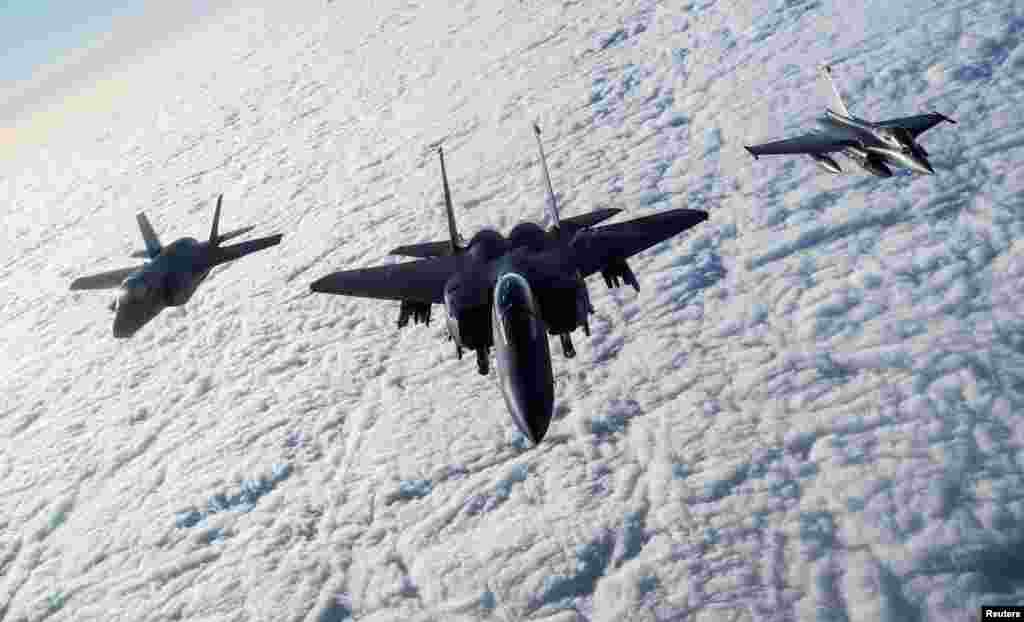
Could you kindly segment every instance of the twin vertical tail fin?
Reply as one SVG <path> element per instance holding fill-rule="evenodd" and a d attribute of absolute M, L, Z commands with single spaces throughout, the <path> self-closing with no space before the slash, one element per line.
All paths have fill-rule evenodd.
<path fill-rule="evenodd" d="M 550 178 L 545 156 L 541 140 L 541 131 L 538 123 L 534 123 L 533 127 L 538 146 L 544 176 L 548 194 L 548 199 L 546 206 L 549 215 L 552 221 L 552 225 L 551 229 L 557 234 L 561 232 L 559 215 L 556 198 Z"/>
<path fill-rule="evenodd" d="M 145 244 L 145 251 L 138 251 L 132 254 L 133 257 L 144 257 L 152 259 L 158 256 L 163 248 L 160 241 L 148 219 L 144 213 L 140 212 L 136 214 L 139 228 Z"/>
<path fill-rule="evenodd" d="M 131 253 L 131 257 L 154 259 L 163 251 L 162 246 L 154 230 L 145 214 L 140 211 L 137 215 L 138 225 L 145 244 L 145 249 Z M 214 248 L 218 247 L 227 240 L 249 232 L 254 227 L 248 226 L 221 234 L 219 232 L 219 224 L 223 195 L 222 193 L 217 200 L 209 240 L 209 245 Z"/>
<path fill-rule="evenodd" d="M 832 96 L 832 105 L 838 113 L 848 117 L 852 117 L 836 84 L 832 76 L 831 66 L 826 64 L 821 66 L 821 73 L 831 90 Z"/>
<path fill-rule="evenodd" d="M 209 244 L 212 248 L 218 246 L 222 240 L 218 234 L 219 224 L 223 194 L 219 194 L 215 209 L 212 226 L 209 239 Z"/>
<path fill-rule="evenodd" d="M 223 234 L 219 233 L 219 224 L 223 195 L 222 193 L 217 200 L 208 245 L 209 266 L 214 267 L 276 245 L 280 243 L 283 235 L 279 234 L 253 239 L 223 247 L 222 242 L 250 231 L 255 227 L 249 226 L 227 232 Z"/>
<path fill-rule="evenodd" d="M 227 240 L 247 233 L 253 229 L 253 226 L 247 226 L 224 233 L 219 233 L 219 224 L 223 194 L 218 196 L 208 245 L 215 248 L 218 247 Z"/>
<path fill-rule="evenodd" d="M 449 185 L 446 173 L 443 152 L 443 147 L 439 145 L 438 150 L 440 160 L 442 176 L 445 203 L 450 239 L 450 255 L 456 255 L 461 253 L 463 249 L 460 236 L 457 231 Z"/>

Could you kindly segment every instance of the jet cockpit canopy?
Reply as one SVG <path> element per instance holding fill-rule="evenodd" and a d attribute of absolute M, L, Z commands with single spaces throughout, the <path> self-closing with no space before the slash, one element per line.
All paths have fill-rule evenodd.
<path fill-rule="evenodd" d="M 520 338 L 533 340 L 537 338 L 539 311 L 528 282 L 522 275 L 515 273 L 508 273 L 501 277 L 495 287 L 495 311 L 503 339 L 508 344 L 516 343 Z"/>

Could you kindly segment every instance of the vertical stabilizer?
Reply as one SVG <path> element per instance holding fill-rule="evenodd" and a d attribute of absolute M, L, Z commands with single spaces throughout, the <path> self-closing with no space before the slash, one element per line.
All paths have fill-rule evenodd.
<path fill-rule="evenodd" d="M 445 203 L 450 239 L 450 246 L 451 254 L 455 255 L 461 252 L 462 248 L 456 226 L 449 186 L 446 173 L 443 154 L 443 147 L 439 145 L 438 150 L 440 159 L 443 185 Z"/>
<path fill-rule="evenodd" d="M 219 221 L 223 196 L 221 193 L 218 197 L 215 209 L 212 226 L 209 239 L 209 246 L 216 246 L 220 243 L 218 231 L 219 227 Z"/>
<path fill-rule="evenodd" d="M 822 75 L 829 87 L 832 95 L 832 105 L 837 113 L 841 114 L 847 117 L 852 117 L 834 80 L 832 74 L 831 66 L 824 64 L 821 68 Z"/>
<path fill-rule="evenodd" d="M 151 259 L 157 257 L 162 250 L 162 246 L 156 234 L 144 213 L 140 212 L 137 215 L 137 222 L 146 247 L 145 254 Z"/>
<path fill-rule="evenodd" d="M 560 222 L 556 198 L 550 178 L 545 156 L 541 140 L 541 131 L 538 124 L 535 122 L 533 127 L 537 141 L 544 176 L 548 194 L 548 200 L 546 204 L 547 209 L 552 221 L 552 229 L 557 233 L 560 229 Z"/>

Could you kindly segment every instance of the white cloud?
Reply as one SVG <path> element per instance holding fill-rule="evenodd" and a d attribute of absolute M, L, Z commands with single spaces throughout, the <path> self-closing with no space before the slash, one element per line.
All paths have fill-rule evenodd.
<path fill-rule="evenodd" d="M 256 619 L 263 620 L 593 619 L 961 619 L 985 604 L 1023 599 L 1020 412 L 1024 412 L 1022 287 L 1019 130 L 1011 111 L 1024 15 L 1013 2 L 955 8 L 907 0 L 885 18 L 819 3 L 764 6 L 743 14 L 713 0 L 682 7 L 651 3 L 477 3 L 462 6 L 303 2 L 228 11 L 123 75 L 135 86 L 119 117 L 109 116 L 0 167 L 6 243 L 0 250 L 0 354 L 0 610 L 12 620 Z M 594 338 L 577 338 L 578 358 L 554 357 L 559 414 L 542 446 L 525 452 L 492 378 L 478 377 L 470 357 L 458 362 L 439 325 L 396 331 L 397 304 L 308 295 L 307 283 L 330 270 L 378 264 L 389 247 L 443 235 L 437 164 L 425 146 L 443 136 L 461 231 L 542 216 L 543 199 L 528 122 L 540 118 L 565 213 L 618 205 L 630 214 L 681 205 L 710 210 L 708 223 L 632 261 L 643 289 L 609 292 L 594 278 Z M 184 309 L 164 313 L 129 341 L 112 340 L 105 297 L 66 291 L 73 277 L 118 264 L 138 243 L 132 216 L 143 208 L 165 240 L 204 233 L 219 192 L 226 192 L 222 226 L 285 232 L 283 244 L 216 272 Z M 805 129 L 825 104 L 813 67 L 830 59 L 855 113 L 876 119 L 936 109 L 962 121 L 930 131 L 923 140 L 939 170 L 933 177 L 827 176 L 805 158 L 750 160 L 740 145 Z"/>

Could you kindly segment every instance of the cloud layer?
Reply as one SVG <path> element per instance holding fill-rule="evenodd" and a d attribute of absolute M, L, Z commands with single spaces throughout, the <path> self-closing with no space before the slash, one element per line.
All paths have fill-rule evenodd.
<path fill-rule="evenodd" d="M 880 2 L 863 13 L 823 2 L 790 2 L 743 9 L 711 0 L 678 6 L 661 3 L 324 3 L 300 1 L 281 7 L 232 9 L 128 76 L 136 87 L 119 111 L 0 167 L 0 196 L 8 242 L 0 251 L 0 440 L 0 618 L 12 620 L 693 620 L 953 620 L 991 604 L 1022 602 L 1024 359 L 1021 161 L 1024 133 L 1019 121 L 1024 13 L 1015 3 Z M 633 261 L 643 289 L 609 291 L 595 278 L 593 338 L 577 340 L 578 358 L 555 357 L 557 417 L 543 445 L 526 451 L 490 378 L 478 377 L 470 357 L 458 362 L 438 323 L 396 331 L 397 304 L 309 295 L 307 283 L 328 271 L 379 264 L 391 246 L 445 237 L 438 166 L 428 145 L 443 138 L 461 231 L 542 218 L 544 192 L 528 125 L 539 119 L 564 213 L 622 206 L 627 218 L 670 207 L 707 208 L 711 220 Z M 217 193 L 226 192 L 222 226 L 285 232 L 283 244 L 216 271 L 186 308 L 167 311 L 130 341 L 114 341 L 104 295 L 66 291 L 72 277 L 121 265 L 139 244 L 133 212 L 145 210 L 164 240 L 205 233 Z M 827 101 L 813 68 L 829 60 L 855 114 L 876 119 L 936 109 L 960 121 L 924 135 L 936 176 L 827 176 L 807 158 L 749 159 L 741 145 L 806 130 Z M 157 66 L 198 67 L 169 81 Z"/>

